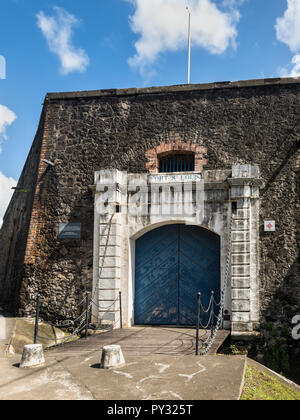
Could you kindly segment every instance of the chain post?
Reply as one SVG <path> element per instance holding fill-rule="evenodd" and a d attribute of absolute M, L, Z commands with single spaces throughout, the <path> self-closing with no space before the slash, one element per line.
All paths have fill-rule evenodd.
<path fill-rule="evenodd" d="M 214 291 L 212 291 L 211 294 L 211 302 L 212 300 L 211 305 L 211 337 L 213 336 L 214 324 Z"/>
<path fill-rule="evenodd" d="M 221 305 L 222 311 L 222 316 L 221 327 L 223 330 L 224 326 L 224 306 L 223 301 L 225 304 L 224 291 L 222 291 L 221 296 L 220 307 Z"/>
<path fill-rule="evenodd" d="M 197 318 L 196 335 L 196 355 L 200 354 L 199 353 L 199 329 L 200 315 L 201 307 L 200 302 L 201 298 L 201 294 L 202 293 L 198 292 L 197 297 Z"/>
<path fill-rule="evenodd" d="M 86 311 L 85 328 L 85 339 L 89 338 L 88 337 L 88 329 L 89 313 L 89 292 L 86 292 Z"/>
<path fill-rule="evenodd" d="M 38 330 L 39 317 L 40 299 L 40 294 L 37 294 L 36 305 L 36 312 L 35 323 L 34 340 L 34 344 L 37 344 Z"/>
<path fill-rule="evenodd" d="M 119 302 L 120 318 L 120 327 L 122 330 L 123 326 L 122 313 L 122 293 L 123 292 L 119 291 Z"/>
<path fill-rule="evenodd" d="M 216 327 L 212 329 L 212 333 L 210 338 L 207 342 L 206 344 L 206 348 L 200 352 L 200 355 L 204 355 L 208 352 L 212 345 L 216 337 L 216 335 L 218 331 L 223 324 L 223 320 L 225 300 L 225 294 L 229 279 L 230 273 L 231 259 L 230 261 L 231 256 L 232 246 L 232 236 L 231 238 L 232 230 L 233 219 L 231 215 L 231 219 L 229 233 L 229 243 L 227 257 L 226 267 L 225 272 L 225 276 L 223 288 L 221 295 L 220 307 L 219 314 L 217 318 L 217 320 Z"/>

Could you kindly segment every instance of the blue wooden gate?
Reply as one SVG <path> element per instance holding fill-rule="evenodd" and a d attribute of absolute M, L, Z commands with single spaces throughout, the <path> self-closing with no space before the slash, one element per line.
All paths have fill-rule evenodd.
<path fill-rule="evenodd" d="M 220 240 L 219 236 L 206 229 L 195 226 L 177 224 L 165 226 L 150 231 L 136 241 L 135 293 L 135 324 L 162 325 L 196 325 L 197 309 L 197 293 L 201 291 L 203 304 L 208 307 L 211 291 L 215 292 L 216 301 L 220 296 Z M 204 317 L 203 322 L 207 321 Z"/>

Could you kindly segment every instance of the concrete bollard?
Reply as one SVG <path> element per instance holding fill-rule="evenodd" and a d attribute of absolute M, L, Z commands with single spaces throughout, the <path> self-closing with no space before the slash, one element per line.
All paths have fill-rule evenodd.
<path fill-rule="evenodd" d="M 22 368 L 37 368 L 43 366 L 45 363 L 43 348 L 44 347 L 40 344 L 35 344 L 31 345 L 25 345 L 24 347 L 20 365 L 19 367 Z"/>
<path fill-rule="evenodd" d="M 116 367 L 118 367 L 125 364 L 125 361 L 120 345 L 111 345 L 103 347 L 102 353 L 101 364 L 101 368 L 106 369 Z"/>

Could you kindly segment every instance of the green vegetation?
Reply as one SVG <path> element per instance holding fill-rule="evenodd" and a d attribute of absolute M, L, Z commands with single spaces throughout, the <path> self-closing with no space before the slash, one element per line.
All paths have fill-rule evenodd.
<path fill-rule="evenodd" d="M 219 354 L 230 355 L 246 355 L 248 354 L 248 350 L 247 346 L 238 345 L 234 344 L 226 344 L 221 347 L 218 352 Z"/>
<path fill-rule="evenodd" d="M 270 323 L 266 323 L 262 329 L 265 341 L 264 346 L 264 364 L 271 369 L 279 373 L 287 374 L 290 368 L 290 363 L 288 349 L 288 345 L 290 338 L 290 333 L 289 328 L 285 326 L 281 326 L 280 328 L 276 328 L 274 324 Z"/>
<path fill-rule="evenodd" d="M 239 346 L 232 344 L 229 347 L 228 351 L 227 349 L 227 354 L 236 355 L 247 355 L 248 353 L 248 352 L 247 348 L 243 346 Z"/>
<path fill-rule="evenodd" d="M 245 382 L 243 391 L 241 396 L 241 400 L 300 400 L 300 392 L 298 392 L 291 387 L 283 383 L 278 379 L 267 373 L 250 366 L 248 366 L 246 370 L 245 377 Z"/>

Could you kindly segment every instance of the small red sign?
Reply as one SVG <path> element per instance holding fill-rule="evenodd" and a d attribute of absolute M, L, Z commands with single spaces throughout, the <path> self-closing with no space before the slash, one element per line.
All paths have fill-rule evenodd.
<path fill-rule="evenodd" d="M 265 221 L 264 224 L 264 229 L 266 232 L 270 232 L 275 231 L 275 221 Z"/>

